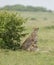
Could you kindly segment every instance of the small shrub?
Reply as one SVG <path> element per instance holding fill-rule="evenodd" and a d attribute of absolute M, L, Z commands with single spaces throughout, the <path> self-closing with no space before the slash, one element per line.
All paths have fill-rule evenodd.
<path fill-rule="evenodd" d="M 36 18 L 31 18 L 31 20 L 36 20 Z"/>
<path fill-rule="evenodd" d="M 23 25 L 24 21 L 25 23 L 25 19 L 24 19 L 20 16 L 18 16 L 18 14 L 11 12 L 5 11 L 1 11 L 0 14 L 0 48 L 14 49 L 16 49 L 20 48 L 20 44 L 21 38 L 22 37 L 26 34 L 22 34 L 22 33 L 25 29 Z"/>
<path fill-rule="evenodd" d="M 44 18 L 44 20 L 47 20 L 47 18 Z"/>

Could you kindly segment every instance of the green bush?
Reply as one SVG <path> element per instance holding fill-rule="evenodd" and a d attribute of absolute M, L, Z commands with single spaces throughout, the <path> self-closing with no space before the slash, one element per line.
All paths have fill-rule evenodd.
<path fill-rule="evenodd" d="M 24 28 L 23 24 L 26 20 L 27 19 L 23 19 L 20 15 L 19 17 L 18 14 L 13 12 L 4 11 L 0 11 L 0 48 L 14 49 L 16 49 L 20 48 L 20 46 L 21 36 L 22 38 L 25 34 L 26 33 L 22 34 L 25 29 L 25 26 Z"/>
<path fill-rule="evenodd" d="M 42 19 L 47 20 L 48 20 L 46 17 Z"/>
<path fill-rule="evenodd" d="M 32 19 L 31 17 L 31 20 L 35 20 L 37 19 L 33 17 Z"/>

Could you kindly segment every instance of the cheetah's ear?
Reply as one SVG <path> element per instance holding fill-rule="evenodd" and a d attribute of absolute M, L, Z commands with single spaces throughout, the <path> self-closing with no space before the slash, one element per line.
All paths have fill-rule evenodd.
<path fill-rule="evenodd" d="M 37 28 L 35 29 L 39 30 L 39 28 Z"/>

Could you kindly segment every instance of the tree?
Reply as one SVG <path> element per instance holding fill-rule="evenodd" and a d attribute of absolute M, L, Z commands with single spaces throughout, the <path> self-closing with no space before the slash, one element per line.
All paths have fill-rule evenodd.
<path fill-rule="evenodd" d="M 0 10 L 4 10 L 11 11 L 28 11 L 41 12 L 48 12 L 50 11 L 46 9 L 48 8 L 42 7 L 38 7 L 30 6 L 18 5 L 7 5 L 5 6 L 0 8 Z"/>
<path fill-rule="evenodd" d="M 17 13 L 16 13 L 5 11 L 1 11 L 0 14 L 0 47 L 3 48 L 12 49 L 16 49 L 20 48 L 20 44 L 21 38 L 22 37 L 26 34 L 25 33 L 23 34 L 24 29 L 25 31 L 25 26 L 24 28 L 23 24 L 26 20 L 27 19 L 23 19 L 20 15 L 19 17 Z"/>

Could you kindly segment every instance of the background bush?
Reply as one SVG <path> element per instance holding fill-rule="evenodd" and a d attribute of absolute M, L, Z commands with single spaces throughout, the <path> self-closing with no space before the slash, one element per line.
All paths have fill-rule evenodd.
<path fill-rule="evenodd" d="M 21 38 L 22 37 L 26 34 L 22 34 L 25 29 L 23 25 L 23 23 L 27 20 L 23 19 L 20 15 L 19 17 L 17 13 L 16 13 L 5 11 L 0 11 L 0 48 L 14 49 L 16 49 L 20 48 L 20 44 Z"/>

